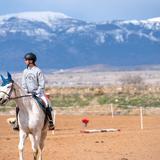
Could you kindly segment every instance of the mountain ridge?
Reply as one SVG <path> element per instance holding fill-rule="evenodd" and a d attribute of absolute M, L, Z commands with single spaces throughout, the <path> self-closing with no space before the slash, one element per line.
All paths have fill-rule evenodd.
<path fill-rule="evenodd" d="M 36 53 L 38 57 L 40 67 L 47 69 L 64 69 L 77 67 L 90 66 L 99 64 L 104 65 L 121 67 L 125 66 L 150 65 L 155 65 L 159 64 L 160 54 L 159 56 L 160 46 L 160 17 L 157 17 L 145 20 L 119 20 L 100 22 L 95 23 L 93 22 L 87 22 L 73 18 L 62 13 L 52 12 L 48 11 L 46 12 L 26 12 L 1 16 L 0 17 L 0 47 L 1 45 L 0 62 L 3 70 L 20 70 L 24 68 L 23 59 L 24 54 L 31 51 Z"/>

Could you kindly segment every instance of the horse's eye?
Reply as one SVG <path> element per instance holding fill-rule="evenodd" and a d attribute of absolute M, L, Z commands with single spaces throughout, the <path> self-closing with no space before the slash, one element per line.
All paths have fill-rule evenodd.
<path fill-rule="evenodd" d="M 7 88 L 11 88 L 11 86 L 7 86 Z"/>

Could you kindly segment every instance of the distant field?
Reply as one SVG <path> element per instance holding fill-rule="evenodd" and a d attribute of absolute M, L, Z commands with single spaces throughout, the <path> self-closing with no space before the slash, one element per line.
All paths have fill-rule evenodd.
<path fill-rule="evenodd" d="M 50 93 L 50 98 L 52 106 L 56 107 L 59 113 L 76 112 L 82 113 L 89 112 L 97 112 L 106 114 L 110 114 L 110 109 L 106 109 L 112 104 L 117 115 L 118 114 L 135 114 L 138 112 L 132 109 L 141 107 L 139 106 L 146 108 L 146 114 L 152 113 L 159 114 L 160 102 L 160 71 L 122 71 L 118 72 L 60 72 L 49 74 L 45 74 L 46 79 L 47 83 L 46 92 Z M 18 73 L 13 75 L 13 78 L 16 79 L 16 82 L 20 83 L 21 79 L 21 74 Z M 12 101 L 7 104 L 11 109 L 15 107 L 15 103 Z M 2 107 L 0 110 L 2 112 L 8 112 L 9 109 Z"/>
<path fill-rule="evenodd" d="M 136 77 L 138 76 L 142 78 L 145 84 L 154 85 L 159 85 L 160 87 L 160 71 L 149 71 L 145 70 L 143 71 L 116 71 L 96 72 L 66 72 L 60 71 L 62 72 L 57 72 L 49 73 L 45 74 L 45 76 L 48 88 L 49 87 L 66 87 L 85 86 L 104 86 L 117 85 L 117 86 L 121 85 L 121 79 L 131 76 Z M 13 77 L 20 83 L 21 81 L 22 74 L 20 73 L 15 73 Z"/>

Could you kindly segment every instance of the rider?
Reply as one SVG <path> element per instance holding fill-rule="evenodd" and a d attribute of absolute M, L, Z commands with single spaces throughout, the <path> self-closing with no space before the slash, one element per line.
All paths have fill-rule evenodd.
<path fill-rule="evenodd" d="M 33 53 L 27 53 L 24 57 L 25 63 L 27 66 L 27 67 L 23 72 L 22 83 L 22 87 L 28 95 L 28 93 L 30 93 L 34 96 L 33 97 L 37 96 L 37 97 L 41 98 L 44 102 L 46 106 L 46 112 L 49 122 L 49 130 L 54 130 L 54 125 L 51 112 L 52 108 L 51 109 L 49 101 L 44 94 L 45 87 L 45 83 L 44 76 L 41 70 L 37 67 L 35 63 L 37 59 L 36 55 Z M 19 128 L 17 121 L 13 129 L 18 130 Z M 17 106 L 16 111 L 16 118 L 18 118 L 18 112 L 19 110 Z"/>

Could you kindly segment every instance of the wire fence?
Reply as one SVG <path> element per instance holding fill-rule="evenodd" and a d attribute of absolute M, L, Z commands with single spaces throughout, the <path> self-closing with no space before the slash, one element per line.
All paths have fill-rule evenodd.
<path fill-rule="evenodd" d="M 122 108 L 117 106 L 118 105 L 111 104 L 107 104 L 109 105 L 97 105 L 82 107 L 77 106 L 71 107 L 53 107 L 53 109 L 57 111 L 57 114 L 75 115 L 106 115 L 114 117 L 114 116 L 127 115 L 133 116 L 134 115 L 139 115 L 140 113 L 140 109 L 144 110 L 143 111 L 143 115 L 146 116 L 152 116 L 159 115 L 160 117 L 160 108 L 152 107 L 148 107 L 134 106 L 126 108 Z M 0 106 L 0 114 L 15 114 L 15 107 L 7 106 Z"/>

